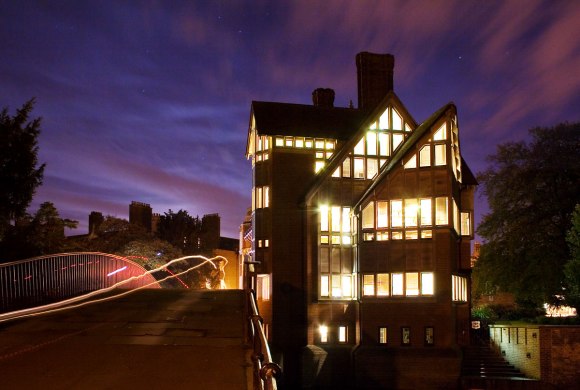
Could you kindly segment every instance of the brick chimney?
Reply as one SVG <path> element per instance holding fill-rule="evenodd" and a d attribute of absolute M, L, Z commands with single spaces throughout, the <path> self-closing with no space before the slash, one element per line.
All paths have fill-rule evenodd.
<path fill-rule="evenodd" d="M 334 90 L 329 88 L 318 88 L 313 91 L 312 96 L 314 106 L 318 107 L 331 108 L 334 106 L 334 102 L 335 94 Z"/>
<path fill-rule="evenodd" d="M 357 53 L 356 59 L 358 88 L 358 109 L 371 110 L 385 97 L 387 93 L 393 90 L 393 80 L 394 56 L 390 54 L 378 54 L 366 52 Z"/>

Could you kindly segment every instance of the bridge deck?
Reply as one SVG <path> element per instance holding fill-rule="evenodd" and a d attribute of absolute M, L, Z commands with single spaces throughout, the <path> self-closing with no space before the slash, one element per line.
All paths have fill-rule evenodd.
<path fill-rule="evenodd" d="M 2 389 L 162 389 L 251 389 L 251 369 L 248 350 L 244 343 L 244 296 L 241 290 L 228 290 L 200 292 L 184 290 L 142 290 L 122 298 L 48 315 L 0 324 L 0 379 Z"/>

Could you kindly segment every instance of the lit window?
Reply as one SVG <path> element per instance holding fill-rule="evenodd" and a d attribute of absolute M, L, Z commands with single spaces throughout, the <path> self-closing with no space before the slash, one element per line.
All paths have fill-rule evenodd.
<path fill-rule="evenodd" d="M 341 276 L 339 275 L 333 275 L 331 276 L 332 290 L 332 297 L 336 297 L 338 298 L 342 296 L 341 280 Z"/>
<path fill-rule="evenodd" d="M 264 241 L 264 247 L 269 247 L 269 240 L 267 239 L 265 240 Z"/>
<path fill-rule="evenodd" d="M 389 296 L 389 290 L 390 292 L 389 283 L 389 276 L 388 272 L 383 274 L 378 274 L 376 275 L 377 281 L 377 296 Z"/>
<path fill-rule="evenodd" d="M 422 273 L 421 274 L 421 295 L 433 295 L 434 293 L 434 277 L 432 272 L 424 272 Z"/>
<path fill-rule="evenodd" d="M 364 275 L 363 276 L 363 295 L 366 296 L 373 296 L 375 295 L 374 276 L 375 275 L 370 274 L 366 274 Z"/>
<path fill-rule="evenodd" d="M 337 206 L 332 206 L 331 209 L 331 221 L 332 231 L 335 232 L 340 232 L 341 224 L 341 207 Z"/>
<path fill-rule="evenodd" d="M 332 152 L 326 152 L 325 155 L 325 157 L 327 160 L 331 158 L 333 154 Z"/>
<path fill-rule="evenodd" d="M 333 172 L 332 177 L 337 178 L 339 178 L 341 176 L 340 173 L 340 167 L 339 167 Z"/>
<path fill-rule="evenodd" d="M 263 206 L 263 187 L 258 187 L 257 190 L 257 198 L 256 200 L 257 204 L 256 208 L 262 208 Z"/>
<path fill-rule="evenodd" d="M 379 155 L 382 156 L 388 156 L 390 155 L 389 142 L 389 135 L 386 133 L 379 133 L 378 137 L 379 141 Z"/>
<path fill-rule="evenodd" d="M 367 158 L 367 179 L 371 179 L 377 175 L 378 173 L 378 160 L 369 158 L 368 160 Z"/>
<path fill-rule="evenodd" d="M 409 239 L 407 240 L 414 239 L 418 239 L 418 231 L 416 230 L 406 230 L 405 233 L 405 239 Z"/>
<path fill-rule="evenodd" d="M 435 132 L 433 139 L 436 141 L 446 140 L 447 139 L 446 130 L 446 123 L 442 123 L 444 124 Z"/>
<path fill-rule="evenodd" d="M 374 202 L 370 201 L 365 207 L 362 212 L 362 228 L 365 229 L 373 229 L 375 225 L 375 221 Z"/>
<path fill-rule="evenodd" d="M 312 148 L 313 146 L 313 141 L 310 139 L 306 139 L 305 142 L 305 147 L 308 148 Z"/>
<path fill-rule="evenodd" d="M 373 232 L 364 232 L 363 235 L 363 240 L 366 241 L 373 241 L 375 238 L 375 233 Z"/>
<path fill-rule="evenodd" d="M 434 328 L 432 327 L 426 327 L 425 330 L 425 345 L 432 346 L 430 345 L 434 345 Z"/>
<path fill-rule="evenodd" d="M 419 277 L 418 273 L 414 273 L 413 272 L 409 273 L 406 273 L 406 296 L 418 296 L 419 294 Z"/>
<path fill-rule="evenodd" d="M 336 235 L 333 235 L 331 241 L 332 245 L 340 245 L 340 236 Z"/>
<path fill-rule="evenodd" d="M 448 201 L 447 197 L 439 197 L 435 199 L 436 203 L 436 224 L 439 225 L 447 225 L 448 223 Z"/>
<path fill-rule="evenodd" d="M 404 292 L 404 285 L 403 278 L 404 278 L 402 273 L 393 273 L 391 279 L 392 291 L 392 295 L 395 296 L 402 296 Z"/>
<path fill-rule="evenodd" d="M 327 343 L 328 341 L 328 327 L 324 325 L 320 325 L 322 326 L 319 326 L 320 340 L 321 343 Z"/>
<path fill-rule="evenodd" d="M 354 158 L 354 175 L 353 173 L 354 178 L 359 178 L 364 179 L 365 176 L 364 171 L 364 158 L 357 157 L 359 158 Z"/>
<path fill-rule="evenodd" d="M 320 293 L 322 297 L 328 297 L 329 295 L 329 276 L 327 275 L 322 275 L 321 278 L 321 293 Z"/>
<path fill-rule="evenodd" d="M 397 130 L 403 130 L 403 124 L 402 119 L 400 115 L 397 111 L 397 110 L 393 108 L 392 110 L 393 118 L 392 129 Z"/>
<path fill-rule="evenodd" d="M 430 145 L 426 145 L 421 148 L 419 155 L 420 157 L 420 167 L 427 167 L 431 165 L 431 149 Z"/>
<path fill-rule="evenodd" d="M 258 248 L 261 248 L 262 246 L 262 240 L 258 240 Z"/>
<path fill-rule="evenodd" d="M 444 144 L 435 144 L 434 147 L 435 156 L 435 160 L 434 164 L 437 166 L 444 165 L 446 165 L 446 145 Z"/>
<path fill-rule="evenodd" d="M 325 149 L 329 150 L 333 150 L 334 148 L 334 143 L 329 141 L 328 140 L 325 144 Z"/>
<path fill-rule="evenodd" d="M 366 144 L 367 148 L 366 153 L 367 155 L 371 155 L 373 156 L 377 154 L 377 134 L 372 131 L 368 131 L 366 135 Z"/>
<path fill-rule="evenodd" d="M 324 159 L 324 152 L 320 151 L 316 151 L 315 154 L 315 158 L 318 159 Z"/>
<path fill-rule="evenodd" d="M 327 205 L 321 205 L 319 206 L 320 220 L 320 230 L 323 231 L 328 231 L 329 225 L 329 218 L 328 211 L 329 209 Z"/>
<path fill-rule="evenodd" d="M 378 201 L 377 204 L 377 228 L 387 228 L 388 226 L 388 201 Z"/>
<path fill-rule="evenodd" d="M 354 154 L 357 155 L 363 155 L 365 154 L 364 149 L 364 137 L 360 139 L 360 140 L 357 144 L 354 149 Z"/>
<path fill-rule="evenodd" d="M 270 202 L 269 187 L 267 186 L 264 187 L 263 196 L 263 207 L 267 208 L 268 206 L 269 208 Z"/>
<path fill-rule="evenodd" d="M 409 345 L 411 344 L 410 333 L 410 328 L 408 327 L 402 327 L 401 330 L 401 343 L 404 345 Z"/>
<path fill-rule="evenodd" d="M 432 230 L 428 229 L 430 230 L 422 230 L 421 233 L 421 238 L 424 239 L 428 239 L 432 238 Z"/>
<path fill-rule="evenodd" d="M 452 300 L 454 301 L 467 302 L 467 278 L 463 277 L 452 275 Z"/>
<path fill-rule="evenodd" d="M 338 331 L 338 339 L 339 343 L 346 343 L 347 341 L 347 327 L 345 326 L 339 326 Z"/>
<path fill-rule="evenodd" d="M 389 239 L 389 235 L 388 231 L 380 231 L 378 232 L 377 233 L 377 241 L 386 241 Z"/>
<path fill-rule="evenodd" d="M 416 227 L 418 220 L 418 203 L 417 199 L 404 199 L 405 207 L 405 227 Z"/>
<path fill-rule="evenodd" d="M 285 146 L 288 147 L 292 147 L 293 145 L 293 138 L 291 137 L 286 137 L 285 140 Z"/>
<path fill-rule="evenodd" d="M 284 145 L 284 139 L 282 138 L 276 138 L 275 141 L 275 146 L 279 147 L 283 147 Z"/>
<path fill-rule="evenodd" d="M 417 167 L 417 162 L 416 155 L 414 155 L 404 164 L 404 168 L 407 169 L 412 169 Z"/>
<path fill-rule="evenodd" d="M 324 161 L 316 161 L 315 164 L 315 173 L 317 173 L 323 169 L 325 165 Z"/>
<path fill-rule="evenodd" d="M 402 200 L 393 200 L 390 202 L 391 206 L 391 226 L 394 227 L 402 227 L 403 225 L 403 209 Z"/>
<path fill-rule="evenodd" d="M 295 141 L 295 147 L 298 148 L 303 148 L 304 146 L 304 139 L 302 138 L 296 138 Z"/>
<path fill-rule="evenodd" d="M 455 199 L 452 199 L 453 213 L 453 226 L 458 235 L 459 233 L 460 235 L 460 216 L 458 207 L 456 203 Z"/>
<path fill-rule="evenodd" d="M 432 224 L 432 202 L 430 198 L 420 199 L 420 220 L 421 226 L 431 226 Z"/>
<path fill-rule="evenodd" d="M 400 231 L 392 231 L 391 235 L 393 240 L 402 240 L 403 238 L 403 233 Z"/>
<path fill-rule="evenodd" d="M 329 236 L 327 235 L 321 235 L 321 244 L 328 244 L 329 242 Z"/>
<path fill-rule="evenodd" d="M 379 344 L 387 344 L 388 340 L 388 334 L 387 327 L 379 327 Z"/>
<path fill-rule="evenodd" d="M 396 150 L 399 145 L 403 142 L 404 138 L 403 134 L 393 134 L 393 150 Z"/>
<path fill-rule="evenodd" d="M 407 132 L 411 132 L 412 130 L 412 128 L 408 125 L 410 124 L 405 123 L 405 131 Z"/>
<path fill-rule="evenodd" d="M 257 298 L 265 301 L 270 300 L 270 275 L 264 274 L 259 274 L 261 275 L 257 275 L 257 280 L 256 278 L 257 286 Z"/>
<path fill-rule="evenodd" d="M 342 176 L 345 177 L 350 177 L 351 175 L 351 161 L 349 157 L 348 157 L 343 161 L 342 168 Z"/>
<path fill-rule="evenodd" d="M 324 149 L 324 146 L 325 144 L 323 140 L 317 140 L 319 139 L 315 140 L 315 148 L 318 149 Z"/>
<path fill-rule="evenodd" d="M 387 108 L 380 117 L 379 120 L 379 124 L 378 122 L 379 129 L 389 129 L 389 109 Z"/>
<path fill-rule="evenodd" d="M 350 275 L 342 275 L 342 296 L 345 297 L 352 297 L 352 276 Z"/>
<path fill-rule="evenodd" d="M 471 217 L 469 212 L 461 212 L 461 234 L 464 236 L 470 236 L 471 234 Z"/>
<path fill-rule="evenodd" d="M 343 207 L 342 210 L 342 232 L 345 233 L 350 233 L 351 231 L 350 211 L 350 207 Z"/>

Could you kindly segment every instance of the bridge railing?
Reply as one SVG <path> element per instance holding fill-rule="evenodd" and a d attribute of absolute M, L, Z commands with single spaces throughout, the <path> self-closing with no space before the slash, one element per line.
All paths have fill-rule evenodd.
<path fill-rule="evenodd" d="M 109 254 L 89 252 L 79 252 L 50 255 L 12 262 L 0 264 L 0 313 L 23 309 L 54 302 L 113 286 L 132 277 L 139 277 L 119 286 L 119 288 L 132 289 L 151 284 L 151 288 L 160 288 L 153 275 L 138 276 L 146 274 L 146 270 L 138 264 L 123 257 Z"/>
<path fill-rule="evenodd" d="M 279 365 L 273 362 L 263 325 L 263 320 L 259 313 L 256 301 L 256 297 L 253 290 L 248 290 L 249 321 L 249 331 L 250 339 L 253 345 L 253 350 L 252 359 L 254 366 L 254 389 L 259 390 L 277 390 L 277 378 L 283 373 Z"/>

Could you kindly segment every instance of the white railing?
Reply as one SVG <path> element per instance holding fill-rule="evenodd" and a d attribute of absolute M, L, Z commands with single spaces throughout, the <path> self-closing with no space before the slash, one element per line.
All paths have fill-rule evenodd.
<path fill-rule="evenodd" d="M 123 257 L 110 254 L 87 252 L 56 254 L 7 263 L 0 264 L 0 313 L 23 309 L 54 302 L 113 286 L 128 279 L 128 283 L 121 284 L 119 288 L 132 289 L 150 285 L 149 288 L 160 288 L 154 277 L 150 274 L 140 265 Z"/>

